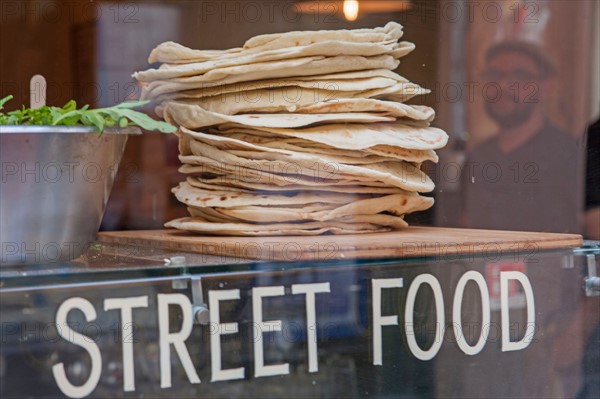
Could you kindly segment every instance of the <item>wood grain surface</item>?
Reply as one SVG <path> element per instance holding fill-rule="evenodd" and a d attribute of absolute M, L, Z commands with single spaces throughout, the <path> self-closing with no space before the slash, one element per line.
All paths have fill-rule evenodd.
<path fill-rule="evenodd" d="M 262 260 L 305 261 L 321 261 L 354 258 L 360 259 L 375 258 L 403 258 L 433 256 L 437 257 L 478 254 L 484 254 L 490 257 L 499 254 L 518 253 L 524 256 L 550 249 L 572 248 L 582 245 L 582 237 L 578 235 L 549 233 L 425 227 L 410 227 L 401 231 L 358 235 L 286 236 L 288 237 L 230 237 L 197 235 L 177 230 L 155 230 L 102 232 L 98 234 L 98 241 L 108 243 L 151 247 L 188 252 Z"/>

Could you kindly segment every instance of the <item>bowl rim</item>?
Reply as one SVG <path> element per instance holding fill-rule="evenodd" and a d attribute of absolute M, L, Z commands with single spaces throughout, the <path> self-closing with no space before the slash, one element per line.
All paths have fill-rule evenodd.
<path fill-rule="evenodd" d="M 94 133 L 98 134 L 137 135 L 141 135 L 142 133 L 141 129 L 136 126 L 128 126 L 123 128 L 117 127 L 106 128 L 101 134 L 95 127 L 89 126 L 63 126 L 41 125 L 0 125 L 0 134 L 54 134 L 59 133 L 76 134 L 87 134 Z"/>

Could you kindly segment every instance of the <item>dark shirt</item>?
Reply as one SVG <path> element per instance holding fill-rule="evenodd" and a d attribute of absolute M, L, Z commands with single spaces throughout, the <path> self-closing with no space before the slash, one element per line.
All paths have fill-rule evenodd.
<path fill-rule="evenodd" d="M 550 125 L 546 125 L 533 137 L 524 144 L 510 153 L 505 154 L 499 149 L 498 138 L 492 138 L 473 150 L 468 156 L 463 171 L 463 180 L 466 194 L 464 208 L 469 227 L 490 229 L 557 232 L 581 232 L 580 215 L 583 209 L 583 148 L 574 138 Z"/>
<path fill-rule="evenodd" d="M 587 153 L 586 192 L 586 209 L 597 207 L 600 207 L 600 119 L 590 127 L 588 134 L 587 144 L 588 148 Z"/>

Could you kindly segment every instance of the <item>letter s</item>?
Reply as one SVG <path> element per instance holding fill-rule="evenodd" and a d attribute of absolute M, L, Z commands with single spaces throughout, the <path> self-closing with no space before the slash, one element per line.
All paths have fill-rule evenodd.
<path fill-rule="evenodd" d="M 70 342 L 81 347 L 87 351 L 91 359 L 91 369 L 90 374 L 86 382 L 79 386 L 74 385 L 68 380 L 65 371 L 64 363 L 55 364 L 52 368 L 53 375 L 61 391 L 67 396 L 71 398 L 82 398 L 90 394 L 96 387 L 100 379 L 102 368 L 102 360 L 99 348 L 93 340 L 89 337 L 79 333 L 70 328 L 67 323 L 67 317 L 70 311 L 74 309 L 80 310 L 84 315 L 88 322 L 96 319 L 97 315 L 94 307 L 88 300 L 78 297 L 68 299 L 61 304 L 57 312 L 55 321 L 57 326 L 58 331 L 61 337 Z"/>

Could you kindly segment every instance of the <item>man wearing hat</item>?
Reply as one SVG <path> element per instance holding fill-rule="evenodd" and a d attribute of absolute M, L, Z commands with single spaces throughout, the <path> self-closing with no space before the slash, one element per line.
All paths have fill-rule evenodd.
<path fill-rule="evenodd" d="M 463 175 L 465 188 L 465 214 L 468 227 L 494 229 L 560 232 L 580 232 L 583 192 L 582 164 L 583 160 L 583 148 L 575 139 L 552 124 L 545 112 L 547 100 L 555 96 L 556 68 L 540 47 L 523 41 L 506 41 L 491 46 L 485 54 L 485 68 L 481 77 L 488 89 L 483 92 L 486 113 L 498 126 L 498 134 L 475 148 L 468 154 Z"/>

